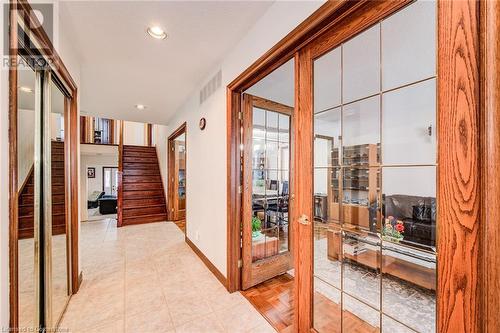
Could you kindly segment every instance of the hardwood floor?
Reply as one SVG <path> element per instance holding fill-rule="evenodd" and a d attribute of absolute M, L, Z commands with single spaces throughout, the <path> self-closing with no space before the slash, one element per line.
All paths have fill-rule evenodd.
<path fill-rule="evenodd" d="M 244 297 L 248 299 L 251 304 L 260 312 L 277 331 L 282 332 L 292 332 L 293 316 L 293 296 L 294 292 L 293 287 L 293 277 L 287 274 L 285 274 L 269 280 L 249 289 L 241 292 Z"/>
<path fill-rule="evenodd" d="M 285 274 L 269 280 L 247 290 L 241 292 L 244 297 L 248 299 L 253 306 L 259 311 L 278 332 L 285 333 L 293 332 L 292 326 L 294 313 L 293 308 L 294 289 L 293 286 L 293 277 L 287 274 Z M 315 293 L 314 299 L 315 303 L 314 308 L 314 327 L 319 332 L 341 332 L 341 313 L 339 304 L 333 302 L 319 293 Z M 379 332 L 379 329 L 368 324 L 348 311 L 344 311 L 343 320 L 344 332 L 365 332 L 372 333 Z"/>
<path fill-rule="evenodd" d="M 186 232 L 186 221 L 185 219 L 181 219 L 183 220 L 173 221 L 181 231 L 185 234 Z"/>

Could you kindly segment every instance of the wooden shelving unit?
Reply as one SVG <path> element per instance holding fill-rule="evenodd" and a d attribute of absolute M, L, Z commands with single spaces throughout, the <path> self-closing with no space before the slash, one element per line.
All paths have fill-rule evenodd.
<path fill-rule="evenodd" d="M 328 189 L 328 202 L 329 216 L 331 221 L 336 222 L 340 221 L 340 200 L 343 200 L 342 207 L 342 218 L 343 222 L 369 229 L 369 204 L 376 202 L 380 185 L 379 180 L 379 144 L 367 144 L 353 146 L 343 147 L 343 176 L 341 173 L 339 163 L 339 149 L 331 149 L 331 164 L 333 167 L 331 172 L 328 176 L 328 182 L 330 185 Z M 361 195 L 366 197 L 366 205 L 358 200 L 345 200 L 346 196 L 346 192 L 357 193 L 358 198 Z M 342 178 L 342 189 L 339 185 Z"/>

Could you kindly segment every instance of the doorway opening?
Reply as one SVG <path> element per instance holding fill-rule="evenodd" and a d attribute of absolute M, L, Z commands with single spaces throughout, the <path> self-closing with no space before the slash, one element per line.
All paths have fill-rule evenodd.
<path fill-rule="evenodd" d="M 118 165 L 119 157 L 118 146 L 112 145 L 81 144 L 81 179 L 85 179 L 81 183 L 81 198 L 86 201 L 81 203 L 88 209 L 82 209 L 81 216 L 82 223 L 93 221 L 117 218 L 117 197 L 118 175 Z"/>
<path fill-rule="evenodd" d="M 242 193 L 242 249 L 241 288 L 245 291 L 241 293 L 250 301 L 275 328 L 286 329 L 292 326 L 293 292 L 292 288 L 294 279 L 293 258 L 292 227 L 289 222 L 289 217 L 293 207 L 290 194 L 293 189 L 293 160 L 295 100 L 294 82 L 295 74 L 295 59 L 292 58 L 242 93 L 241 140 L 242 144 L 241 157 L 241 167 L 243 184 Z M 275 296 L 280 299 L 279 306 L 273 303 Z"/>
<path fill-rule="evenodd" d="M 170 221 L 173 221 L 186 235 L 186 191 L 187 153 L 187 143 L 186 122 L 168 137 L 168 216 Z"/>
<path fill-rule="evenodd" d="M 300 331 L 337 332 L 353 330 L 422 332 L 439 330 L 438 318 L 446 315 L 438 309 L 446 299 L 436 286 L 450 258 L 439 252 L 439 266 L 437 248 L 447 249 L 450 245 L 440 240 L 436 233 L 445 234 L 460 221 L 441 218 L 450 209 L 436 203 L 445 193 L 443 182 L 437 183 L 437 154 L 440 160 L 453 158 L 442 147 L 455 146 L 455 142 L 439 140 L 445 129 L 436 122 L 446 117 L 437 108 L 437 72 L 446 70 L 437 67 L 436 58 L 439 54 L 435 41 L 440 27 L 435 18 L 438 10 L 433 2 L 418 1 L 407 4 L 384 2 L 367 4 L 363 10 L 351 9 L 345 19 L 331 24 L 308 43 L 269 57 L 254 65 L 229 85 L 228 114 L 231 130 L 228 134 L 229 197 L 228 242 L 228 287 L 235 290 L 243 289 L 245 296 L 275 317 L 288 312 L 289 325 L 283 321 L 272 324 L 281 331 L 293 325 Z M 272 199 L 272 170 L 268 170 L 268 132 L 260 144 L 255 124 L 259 121 L 251 95 L 270 100 L 249 89 L 277 72 L 288 59 L 281 54 L 295 54 L 295 78 L 292 83 L 296 103 L 290 133 L 290 199 L 288 207 L 290 214 L 291 256 L 295 258 L 293 270 L 286 272 L 293 278 L 285 279 L 270 267 L 280 261 L 272 245 L 264 248 L 274 260 L 248 261 L 255 252 L 253 236 L 254 217 L 267 224 L 268 193 Z M 262 93 L 269 94 L 283 85 L 284 80 L 272 80 Z M 258 261 L 261 274 L 270 274 L 258 281 L 252 270 Z M 276 298 L 288 300 L 278 310 L 271 307 Z M 258 192 L 260 174 L 264 174 L 264 195 Z M 399 309 L 412 309 L 416 310 L 406 316 L 398 316 Z M 369 20 L 357 21 L 364 14 L 368 13 Z M 264 166 L 260 168 L 260 155 L 264 156 Z M 263 128 L 267 131 L 267 112 Z M 256 198 L 265 203 L 258 206 Z M 421 22 L 433 22 L 424 27 Z M 412 68 L 411 73 L 401 68 Z"/>

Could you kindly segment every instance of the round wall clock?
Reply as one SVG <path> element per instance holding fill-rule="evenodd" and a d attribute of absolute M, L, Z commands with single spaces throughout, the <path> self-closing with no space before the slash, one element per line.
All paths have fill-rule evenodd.
<path fill-rule="evenodd" d="M 199 128 L 202 130 L 204 130 L 206 126 L 206 120 L 205 118 L 201 118 L 199 122 Z"/>

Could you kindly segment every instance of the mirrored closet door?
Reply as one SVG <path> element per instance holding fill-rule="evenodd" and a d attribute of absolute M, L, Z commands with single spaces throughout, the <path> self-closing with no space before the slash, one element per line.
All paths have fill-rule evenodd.
<path fill-rule="evenodd" d="M 41 174 L 40 153 L 41 133 L 40 128 L 41 118 L 41 73 L 27 65 L 18 67 L 18 85 L 17 92 L 18 96 L 17 123 L 17 149 L 18 219 L 18 312 L 19 328 L 35 331 L 39 326 L 39 267 L 40 250 L 39 246 L 40 224 L 40 186 Z M 18 56 L 18 63 L 25 64 L 24 58 Z"/>
<path fill-rule="evenodd" d="M 68 115 L 65 88 L 51 75 L 47 75 L 46 80 L 48 88 L 45 95 L 50 103 L 47 122 L 50 128 L 47 136 L 48 142 L 47 146 L 51 152 L 46 157 L 48 163 L 50 160 L 50 169 L 46 170 L 50 173 L 50 194 L 51 215 L 47 217 L 46 226 L 51 222 L 51 233 L 46 235 L 46 240 L 50 245 L 50 263 L 46 269 L 46 277 L 51 285 L 45 298 L 50 304 L 51 313 L 47 316 L 51 319 L 51 327 L 55 327 L 62 315 L 69 299 L 70 291 L 69 285 L 68 238 L 69 213 L 66 200 L 69 194 L 68 179 L 66 171 L 67 151 L 66 129 L 68 122 Z"/>
<path fill-rule="evenodd" d="M 18 327 L 23 330 L 37 330 L 41 328 L 56 329 L 70 297 L 69 234 L 69 219 L 68 200 L 70 191 L 67 164 L 69 151 L 67 127 L 69 118 L 68 101 L 69 94 L 50 69 L 35 65 L 24 48 L 18 62 L 17 159 L 18 201 Z"/>
<path fill-rule="evenodd" d="M 437 233 L 436 174 L 436 4 L 431 1 L 418 1 L 411 4 L 340 44 L 314 60 L 314 199 L 313 327 L 319 332 L 436 332 L 436 237 Z"/>

